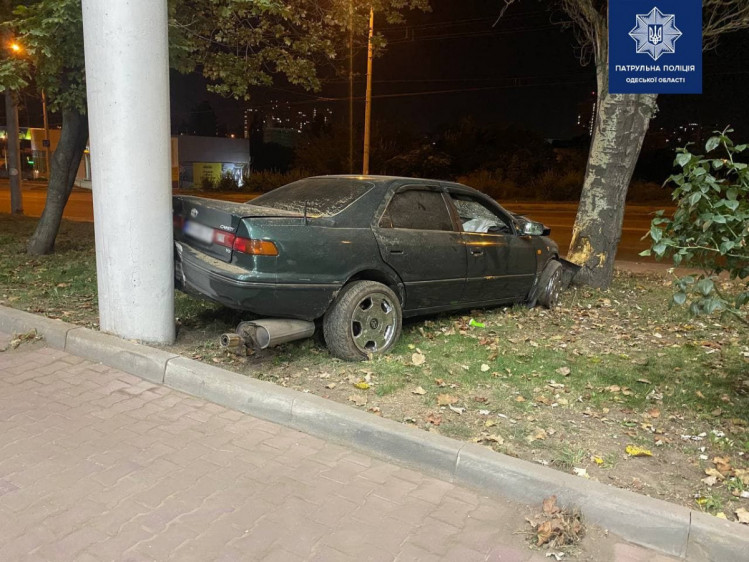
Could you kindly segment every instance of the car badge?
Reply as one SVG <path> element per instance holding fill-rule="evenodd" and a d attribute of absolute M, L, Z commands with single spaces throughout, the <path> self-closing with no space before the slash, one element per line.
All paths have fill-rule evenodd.
<path fill-rule="evenodd" d="M 190 216 L 193 218 L 196 218 L 198 215 L 198 211 L 196 208 L 192 208 L 190 212 Z"/>

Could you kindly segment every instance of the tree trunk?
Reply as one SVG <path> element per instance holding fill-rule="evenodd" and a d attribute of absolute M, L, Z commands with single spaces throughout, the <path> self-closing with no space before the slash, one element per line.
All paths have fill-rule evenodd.
<path fill-rule="evenodd" d="M 28 242 L 27 251 L 33 255 L 39 255 L 51 253 L 54 249 L 55 240 L 60 226 L 64 209 L 72 190 L 77 173 L 88 138 L 88 121 L 86 115 L 76 110 L 63 110 L 62 115 L 62 128 L 60 140 L 52 157 L 51 167 L 45 207 L 40 220 L 34 233 Z"/>
<path fill-rule="evenodd" d="M 17 94 L 6 87 L 5 92 L 6 126 L 6 149 L 10 188 L 10 209 L 12 214 L 23 214 L 23 210 L 21 186 L 21 171 L 19 141 L 19 132 Z"/>
<path fill-rule="evenodd" d="M 574 278 L 574 284 L 586 284 L 596 287 L 608 287 L 613 277 L 615 255 L 621 236 L 626 195 L 650 120 L 656 108 L 657 95 L 645 94 L 608 94 L 608 65 L 598 65 L 599 96 L 593 135 L 582 192 L 567 259 L 583 267 Z"/>

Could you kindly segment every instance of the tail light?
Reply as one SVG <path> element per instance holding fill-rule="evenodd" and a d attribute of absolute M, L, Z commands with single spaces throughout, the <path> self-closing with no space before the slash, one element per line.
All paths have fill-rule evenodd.
<path fill-rule="evenodd" d="M 173 214 L 173 226 L 175 230 L 183 231 L 184 225 L 185 220 L 183 216 L 177 214 Z"/>
<path fill-rule="evenodd" d="M 219 230 L 214 230 L 213 237 L 213 243 L 220 245 L 225 247 L 232 248 L 235 240 L 235 235 L 232 233 Z"/>
<path fill-rule="evenodd" d="M 247 239 L 239 237 L 235 237 L 233 243 L 233 250 L 236 251 L 251 255 L 278 256 L 278 252 L 277 248 L 273 242 L 264 240 Z"/>

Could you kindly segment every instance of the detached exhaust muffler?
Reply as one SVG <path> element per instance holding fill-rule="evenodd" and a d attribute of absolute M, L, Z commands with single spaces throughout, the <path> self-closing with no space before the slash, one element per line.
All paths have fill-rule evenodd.
<path fill-rule="evenodd" d="M 242 355 L 246 354 L 246 348 L 249 347 L 260 350 L 297 340 L 311 337 L 315 331 L 315 322 L 292 319 L 263 319 L 242 322 L 237 326 L 236 333 L 225 333 L 220 338 L 220 346 L 229 351 Z"/>

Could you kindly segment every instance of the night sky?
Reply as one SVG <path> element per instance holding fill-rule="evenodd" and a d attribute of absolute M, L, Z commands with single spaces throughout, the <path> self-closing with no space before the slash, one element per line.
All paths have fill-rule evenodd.
<path fill-rule="evenodd" d="M 553 23 L 565 18 L 561 13 L 552 14 L 545 9 L 546 3 L 532 0 L 513 6 L 495 26 L 501 3 L 497 0 L 465 0 L 461 2 L 433 2 L 432 13 L 410 12 L 406 24 L 390 25 L 376 20 L 376 26 L 389 41 L 386 52 L 375 60 L 373 116 L 374 121 L 388 121 L 413 131 L 428 132 L 470 116 L 478 122 L 488 124 L 516 125 L 536 131 L 549 138 L 569 138 L 579 133 L 575 126 L 580 104 L 585 102 L 596 88 L 593 65 L 581 66 L 573 32 Z M 749 32 L 744 31 L 724 37 L 717 50 L 704 54 L 703 95 L 660 96 L 659 115 L 652 125 L 670 127 L 694 120 L 706 126 L 731 124 L 745 137 L 749 130 Z M 200 101 L 207 99 L 230 132 L 241 132 L 243 104 L 206 93 L 201 78 L 193 76 L 185 77 L 172 73 L 172 120 L 174 129 Z M 280 83 L 274 88 L 260 88 L 254 91 L 251 105 L 264 108 L 272 98 L 292 102 L 302 110 L 324 105 L 333 108 L 336 118 L 343 120 L 347 115 L 347 83 L 331 75 L 320 93 L 311 93 Z M 356 58 L 355 97 L 364 95 L 365 52 L 360 51 Z M 363 120 L 363 102 L 357 101 L 355 108 L 356 120 Z M 320 97 L 342 100 L 326 103 L 315 100 Z"/>

